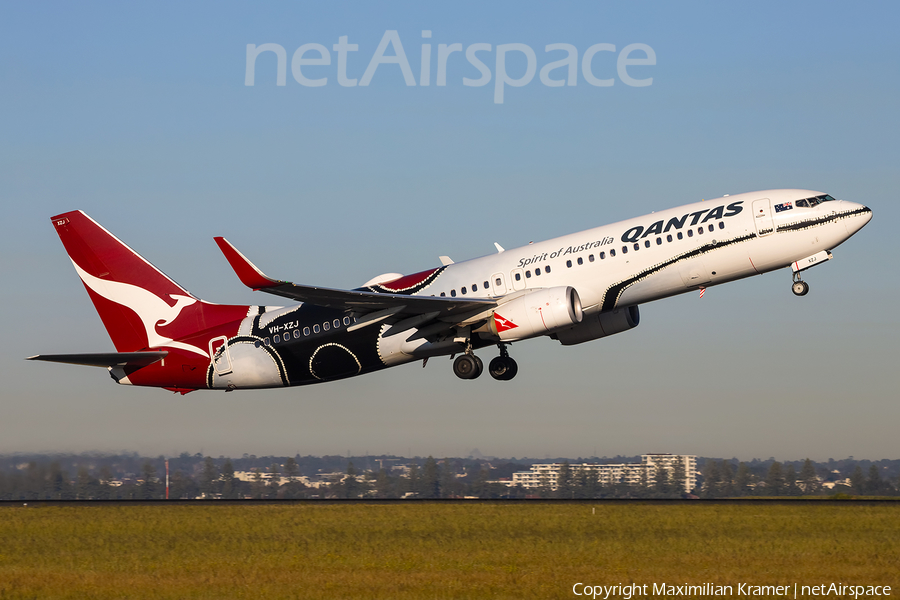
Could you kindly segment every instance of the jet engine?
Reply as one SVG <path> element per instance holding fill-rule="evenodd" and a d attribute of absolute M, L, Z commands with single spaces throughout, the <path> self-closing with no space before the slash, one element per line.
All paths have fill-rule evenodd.
<path fill-rule="evenodd" d="M 551 337 L 558 340 L 563 345 L 574 345 L 622 332 L 635 327 L 640 323 L 639 307 L 635 305 L 592 315 L 579 324 L 556 332 Z"/>
<path fill-rule="evenodd" d="M 492 335 L 505 342 L 519 340 L 546 334 L 581 322 L 583 317 L 582 306 L 578 293 L 574 288 L 565 286 L 537 290 L 516 298 L 499 306 L 492 314 L 487 325 Z"/>

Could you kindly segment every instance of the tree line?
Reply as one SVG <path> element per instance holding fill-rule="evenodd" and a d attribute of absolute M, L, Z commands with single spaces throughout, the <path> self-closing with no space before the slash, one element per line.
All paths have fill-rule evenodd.
<path fill-rule="evenodd" d="M 815 465 L 810 459 L 806 459 L 798 473 L 793 464 L 784 464 L 773 460 L 764 474 L 758 469 L 753 469 L 747 463 L 741 462 L 735 467 L 731 461 L 706 460 L 702 470 L 701 496 L 708 498 L 720 498 L 750 496 L 787 496 L 820 495 L 824 489 Z M 891 496 L 900 494 L 900 477 L 894 483 L 890 479 L 882 477 L 881 469 L 874 463 L 869 466 L 867 474 L 863 470 L 862 466 L 857 464 L 849 476 L 828 491 L 833 494 L 838 493 L 875 496 Z"/>
<path fill-rule="evenodd" d="M 603 483 L 592 471 L 563 459 L 555 482 L 544 476 L 536 488 L 510 487 L 507 482 L 515 471 L 527 470 L 532 463 L 452 458 L 407 459 L 400 457 L 267 457 L 215 458 L 184 454 L 170 460 L 168 495 L 170 499 L 212 498 L 225 499 L 388 498 L 558 498 L 581 499 L 604 498 L 685 498 L 683 464 L 676 462 L 672 470 L 645 471 L 638 482 Z M 164 459 L 125 455 L 113 457 L 0 457 L 0 500 L 149 500 L 166 498 Z M 701 459 L 697 485 L 690 494 L 706 498 L 843 494 L 886 496 L 900 494 L 900 481 L 893 473 L 900 471 L 900 461 L 868 462 L 868 469 L 851 458 L 841 462 L 815 463 L 808 459 L 798 464 L 754 460 L 749 463 L 718 459 Z M 827 491 L 821 484 L 830 477 L 848 480 Z M 341 464 L 346 466 L 312 482 L 310 476 Z M 367 468 L 357 469 L 353 461 L 369 464 Z M 238 470 L 250 476 L 238 479 Z"/>

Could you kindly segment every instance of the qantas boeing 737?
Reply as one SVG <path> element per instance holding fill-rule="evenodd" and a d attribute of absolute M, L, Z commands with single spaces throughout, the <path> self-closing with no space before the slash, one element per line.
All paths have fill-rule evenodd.
<path fill-rule="evenodd" d="M 293 386 L 340 379 L 430 357 L 456 355 L 452 370 L 461 379 L 476 379 L 484 369 L 474 350 L 494 345 L 500 350 L 487 367 L 494 380 L 511 380 L 519 369 L 507 350 L 508 344 L 544 335 L 571 346 L 637 327 L 640 304 L 784 268 L 792 269 L 792 292 L 801 297 L 810 290 L 800 273 L 832 258 L 831 251 L 861 229 L 873 217 L 869 207 L 808 190 L 780 189 L 734 195 L 683 206 L 513 249 L 458 263 L 441 256 L 442 266 L 411 275 L 384 274 L 352 290 L 327 289 L 268 278 L 224 238 L 214 238 L 243 285 L 300 303 L 285 307 L 224 305 L 206 302 L 189 293 L 80 210 L 52 217 L 53 224 L 117 350 L 109 353 L 38 355 L 29 359 L 106 367 L 116 383 L 160 387 L 184 394 L 197 389 L 247 389 Z"/>

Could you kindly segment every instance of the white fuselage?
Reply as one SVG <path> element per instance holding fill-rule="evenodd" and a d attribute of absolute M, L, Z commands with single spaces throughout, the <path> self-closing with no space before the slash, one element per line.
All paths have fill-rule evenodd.
<path fill-rule="evenodd" d="M 794 262 L 824 250 L 831 250 L 847 239 L 871 218 L 871 211 L 850 215 L 864 206 L 844 201 L 826 202 L 812 208 L 795 208 L 775 214 L 773 206 L 824 194 L 816 191 L 784 189 L 740 194 L 678 207 L 474 259 L 449 265 L 421 295 L 463 295 L 462 288 L 469 297 L 497 297 L 515 291 L 569 285 L 578 291 L 586 313 L 656 300 L 702 287 L 707 287 L 789 266 Z M 610 287 L 622 281 L 626 286 L 613 305 L 604 301 Z M 780 234 L 778 227 L 803 220 L 813 223 L 809 227 Z M 762 213 L 754 209 L 754 202 L 767 201 Z M 723 206 L 722 217 L 709 213 Z M 661 223 L 660 231 L 653 230 L 655 223 Z"/>
<path fill-rule="evenodd" d="M 821 191 L 782 189 L 741 194 L 690 204 L 449 265 L 419 295 L 492 298 L 558 286 L 570 286 L 577 291 L 586 316 L 648 302 L 782 268 L 840 245 L 869 221 L 872 213 L 864 205 L 832 199 L 812 207 L 796 206 L 797 200 L 826 196 Z M 401 343 L 406 334 L 382 340 L 379 351 L 387 364 L 397 364 L 428 355 L 452 353 L 453 345 L 436 346 L 419 341 Z"/>

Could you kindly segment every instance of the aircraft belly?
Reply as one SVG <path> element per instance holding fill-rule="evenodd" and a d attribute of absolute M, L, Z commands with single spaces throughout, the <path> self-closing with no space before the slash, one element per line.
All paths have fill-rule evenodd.
<path fill-rule="evenodd" d="M 424 338 L 408 340 L 418 329 L 412 328 L 397 334 L 386 337 L 379 336 L 377 341 L 378 347 L 378 355 L 385 366 L 393 366 L 434 356 L 448 355 L 462 350 L 462 346 L 451 338 L 445 340 L 431 341 Z M 389 326 L 382 326 L 381 334 L 387 330 Z"/>
<path fill-rule="evenodd" d="M 676 269 L 666 269 L 631 285 L 620 296 L 617 306 L 625 306 L 643 303 L 669 296 L 685 291 L 685 286 L 680 272 Z"/>

